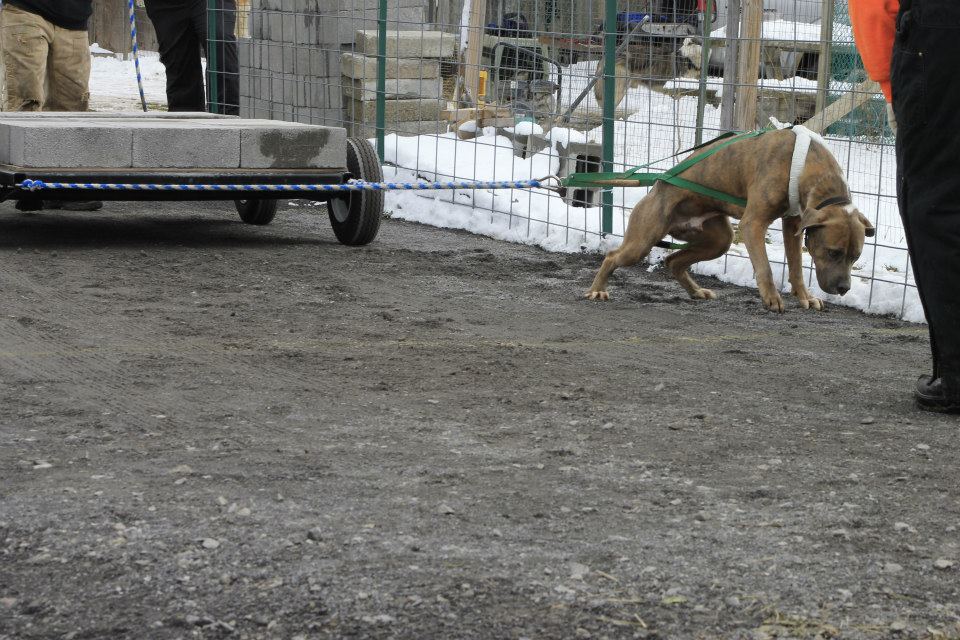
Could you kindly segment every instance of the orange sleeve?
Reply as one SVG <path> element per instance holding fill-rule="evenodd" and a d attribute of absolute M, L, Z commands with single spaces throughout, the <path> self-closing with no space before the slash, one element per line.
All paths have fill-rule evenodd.
<path fill-rule="evenodd" d="M 887 101 L 891 101 L 890 72 L 896 24 L 896 16 L 899 9 L 899 0 L 849 0 L 849 12 L 856 45 L 863 60 L 865 69 L 869 77 L 879 83 Z"/>

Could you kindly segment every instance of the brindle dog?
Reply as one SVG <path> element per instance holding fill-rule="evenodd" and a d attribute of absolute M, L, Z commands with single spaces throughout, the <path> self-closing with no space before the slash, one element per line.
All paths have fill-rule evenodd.
<path fill-rule="evenodd" d="M 791 130 L 778 130 L 731 144 L 689 168 L 681 177 L 748 201 L 743 208 L 659 181 L 632 211 L 622 245 L 608 253 L 586 296 L 593 300 L 608 300 L 607 279 L 617 267 L 633 265 L 645 258 L 653 246 L 667 234 L 689 243 L 666 259 L 667 268 L 694 299 L 715 299 L 715 292 L 699 287 L 687 270 L 692 264 L 722 256 L 729 248 L 735 235 L 729 218 L 738 219 L 740 232 L 752 263 L 763 304 L 772 311 L 783 312 L 784 303 L 776 287 L 766 251 L 766 233 L 769 226 L 789 209 L 788 187 L 790 169 L 796 135 Z M 802 242 L 806 233 L 806 246 L 814 261 L 818 284 L 826 293 L 844 295 L 850 288 L 852 266 L 861 254 L 865 236 L 874 236 L 874 226 L 850 201 L 850 194 L 840 167 L 828 149 L 814 139 L 798 181 L 801 215 L 782 218 L 783 239 L 792 290 L 803 308 L 823 309 L 823 303 L 805 287 L 802 270 Z"/>

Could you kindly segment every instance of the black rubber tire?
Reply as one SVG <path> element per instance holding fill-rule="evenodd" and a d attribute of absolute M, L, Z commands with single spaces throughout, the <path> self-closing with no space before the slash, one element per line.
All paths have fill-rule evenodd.
<path fill-rule="evenodd" d="M 267 225 L 273 220 L 277 212 L 278 202 L 276 199 L 250 199 L 248 200 L 235 200 L 235 205 L 242 221 L 248 224 L 259 225 Z"/>
<path fill-rule="evenodd" d="M 352 191 L 345 199 L 348 203 L 348 213 L 345 220 L 337 220 L 333 210 L 334 203 L 328 203 L 329 217 L 335 235 L 341 243 L 350 246 L 359 246 L 367 244 L 375 238 L 379 230 L 384 207 L 384 193 L 379 191 Z M 347 138 L 347 169 L 355 179 L 370 182 L 383 182 L 382 166 L 374 148 L 365 138 Z"/>

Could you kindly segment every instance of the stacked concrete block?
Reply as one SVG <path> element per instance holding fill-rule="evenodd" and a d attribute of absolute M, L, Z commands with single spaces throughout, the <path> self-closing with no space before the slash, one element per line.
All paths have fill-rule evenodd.
<path fill-rule="evenodd" d="M 453 57 L 456 53 L 456 37 L 448 33 L 437 31 L 413 30 L 387 31 L 386 38 L 386 57 L 391 58 L 424 59 L 437 59 Z M 370 56 L 378 56 L 378 30 L 366 30 L 356 32 L 356 50 L 360 53 Z"/>
<path fill-rule="evenodd" d="M 385 71 L 386 117 L 386 131 L 409 135 L 445 133 L 447 129 L 447 122 L 440 117 L 445 105 L 440 65 L 441 59 L 450 58 L 456 54 L 455 38 L 451 34 L 435 31 L 411 30 L 387 31 L 385 43 L 387 63 Z M 355 39 L 356 53 L 345 54 L 341 60 L 345 114 L 351 135 L 371 137 L 375 134 L 377 83 L 378 32 L 369 30 L 357 31 Z"/>
<path fill-rule="evenodd" d="M 190 117 L 196 114 L 42 114 L 33 117 L 3 113 L 0 117 L 0 163 L 28 168 L 89 169 L 226 169 L 341 168 L 345 166 L 346 132 L 341 128 L 234 118 Z"/>
<path fill-rule="evenodd" d="M 341 72 L 341 51 L 352 49 L 356 31 L 377 28 L 379 0 L 251 0 L 249 19 L 249 37 L 239 40 L 240 68 L 240 110 L 244 117 L 269 118 L 300 122 L 333 124 L 342 122 L 343 96 L 356 100 L 370 87 L 352 80 L 344 87 Z M 427 0 L 390 0 L 388 7 L 388 27 L 394 31 L 414 25 L 422 26 L 426 17 Z M 410 93 L 436 92 L 431 77 L 426 77 L 426 84 L 409 82 L 396 83 L 395 90 Z"/>
<path fill-rule="evenodd" d="M 439 62 L 435 60 L 423 59 L 387 58 L 385 91 L 389 98 L 409 98 L 426 97 L 435 99 L 441 97 L 442 87 Z M 343 76 L 343 92 L 346 97 L 356 100 L 364 100 L 375 99 L 377 87 L 377 57 L 350 53 L 345 53 L 341 60 L 341 69 Z"/>

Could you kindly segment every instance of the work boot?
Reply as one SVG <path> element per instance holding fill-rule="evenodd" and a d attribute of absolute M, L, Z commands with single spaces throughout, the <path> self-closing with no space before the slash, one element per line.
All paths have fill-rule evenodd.
<path fill-rule="evenodd" d="M 916 408 L 926 411 L 953 414 L 960 414 L 960 389 L 945 387 L 943 378 L 934 378 L 929 375 L 921 375 L 917 381 L 915 393 Z"/>
<path fill-rule="evenodd" d="M 23 212 L 32 212 L 40 210 L 43 208 L 43 201 L 37 198 L 22 198 L 17 200 L 15 206 L 16 210 Z"/>
<path fill-rule="evenodd" d="M 70 211 L 96 211 L 102 208 L 103 204 L 102 201 L 97 201 L 93 200 L 87 201 L 72 201 L 46 200 L 43 203 L 43 209 L 60 209 Z"/>

